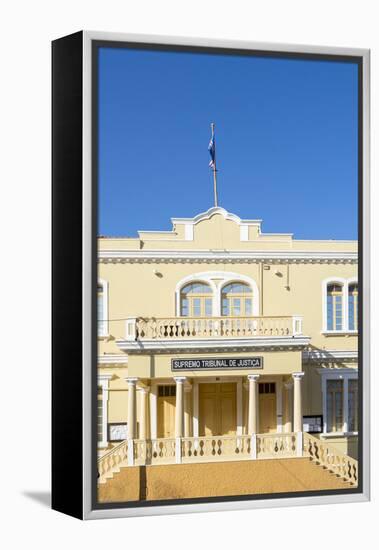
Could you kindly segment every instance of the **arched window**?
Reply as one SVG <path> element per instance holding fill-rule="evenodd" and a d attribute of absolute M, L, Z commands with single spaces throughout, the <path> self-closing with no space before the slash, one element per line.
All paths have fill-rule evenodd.
<path fill-rule="evenodd" d="M 327 287 L 327 330 L 342 330 L 343 326 L 343 288 L 341 284 L 335 283 L 330 283 Z"/>
<path fill-rule="evenodd" d="M 349 330 L 354 331 L 358 329 L 358 283 L 350 283 L 348 289 L 348 322 Z"/>
<path fill-rule="evenodd" d="M 228 284 L 222 289 L 221 298 L 221 310 L 222 316 L 240 317 L 241 316 L 251 316 L 253 308 L 253 294 L 251 288 L 247 283 L 236 282 L 234 283 Z"/>
<path fill-rule="evenodd" d="M 199 282 L 194 282 L 182 287 L 180 294 L 180 314 L 184 317 L 208 317 L 212 316 L 213 293 L 211 287 L 207 284 Z"/>

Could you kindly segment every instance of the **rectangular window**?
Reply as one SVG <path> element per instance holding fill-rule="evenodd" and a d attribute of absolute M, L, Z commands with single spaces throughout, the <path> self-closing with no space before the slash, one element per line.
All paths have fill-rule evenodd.
<path fill-rule="evenodd" d="M 335 330 L 342 330 L 342 295 L 334 296 L 335 300 Z"/>
<path fill-rule="evenodd" d="M 175 397 L 176 395 L 176 386 L 174 385 L 162 385 L 158 386 L 158 396 L 161 397 Z"/>
<path fill-rule="evenodd" d="M 337 284 L 329 284 L 327 291 L 327 330 L 336 331 L 341 331 L 343 328 L 343 301 L 342 286 Z"/>
<path fill-rule="evenodd" d="M 333 297 L 330 295 L 328 295 L 327 298 L 327 330 L 333 330 Z"/>
<path fill-rule="evenodd" d="M 196 317 L 200 317 L 201 315 L 201 302 L 200 298 L 194 298 L 192 303 L 193 305 L 193 316 Z"/>
<path fill-rule="evenodd" d="M 206 298 L 205 301 L 205 315 L 208 316 L 212 316 L 212 299 L 210 298 Z"/>
<path fill-rule="evenodd" d="M 232 299 L 232 306 L 233 310 L 232 312 L 232 316 L 240 316 L 241 312 L 241 302 L 240 298 L 236 298 Z"/>
<path fill-rule="evenodd" d="M 182 298 L 181 305 L 181 315 L 185 317 L 189 316 L 188 299 L 186 298 Z"/>
<path fill-rule="evenodd" d="M 348 380 L 348 432 L 358 432 L 358 380 L 354 379 Z"/>
<path fill-rule="evenodd" d="M 223 298 L 222 301 L 222 315 L 225 316 L 229 316 L 229 300 L 227 298 Z"/>
<path fill-rule="evenodd" d="M 343 428 L 343 380 L 327 380 L 327 432 L 342 432 Z"/>
<path fill-rule="evenodd" d="M 245 301 L 245 315 L 247 316 L 251 316 L 252 314 L 252 299 L 248 298 L 246 298 Z"/>
<path fill-rule="evenodd" d="M 275 394 L 276 392 L 276 384 L 272 382 L 265 382 L 263 383 L 259 383 L 259 394 Z"/>

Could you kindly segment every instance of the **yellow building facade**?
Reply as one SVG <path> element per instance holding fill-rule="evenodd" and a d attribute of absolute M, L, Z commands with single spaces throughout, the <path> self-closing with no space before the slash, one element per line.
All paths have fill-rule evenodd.
<path fill-rule="evenodd" d="M 100 237 L 98 241 L 98 424 L 99 476 L 102 483 L 117 464 L 142 465 L 300 457 L 329 447 L 340 457 L 357 458 L 358 424 L 358 314 L 357 241 L 297 240 L 290 234 L 270 234 L 262 232 L 260 220 L 244 220 L 220 207 L 215 207 L 193 218 L 173 218 L 171 231 L 140 231 L 137 238 Z"/>

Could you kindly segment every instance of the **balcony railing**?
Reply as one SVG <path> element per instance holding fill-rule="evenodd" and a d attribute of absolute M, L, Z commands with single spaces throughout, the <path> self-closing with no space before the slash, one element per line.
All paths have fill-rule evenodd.
<path fill-rule="evenodd" d="M 275 337 L 289 337 L 302 335 L 302 316 L 263 316 L 259 317 L 170 317 L 158 318 L 152 317 L 146 318 L 140 317 L 126 319 L 126 340 L 167 340 L 171 341 L 187 339 L 230 338 Z"/>

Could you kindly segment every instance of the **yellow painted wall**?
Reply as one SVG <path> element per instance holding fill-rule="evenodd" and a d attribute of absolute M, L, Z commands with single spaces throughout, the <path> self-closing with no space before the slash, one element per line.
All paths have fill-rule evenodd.
<path fill-rule="evenodd" d="M 98 355 L 122 354 L 115 341 L 125 336 L 125 317 L 157 317 L 176 316 L 175 301 L 175 287 L 180 280 L 195 273 L 211 271 L 232 272 L 252 278 L 257 283 L 264 316 L 287 316 L 298 314 L 303 316 L 303 333 L 311 338 L 311 347 L 328 350 L 357 350 L 357 336 L 351 335 L 327 336 L 322 334 L 322 280 L 331 277 L 353 278 L 357 276 L 357 265 L 348 263 L 289 263 L 288 272 L 286 264 L 267 264 L 269 269 L 262 269 L 262 265 L 251 263 L 182 263 L 176 262 L 160 263 L 99 263 L 99 277 L 109 283 L 109 337 L 99 339 Z M 298 241 L 290 235 L 268 235 L 260 232 L 255 224 L 248 228 L 248 241 L 240 241 L 240 226 L 234 221 L 225 219 L 220 213 L 194 225 L 194 241 L 185 241 L 184 224 L 177 223 L 171 233 L 150 233 L 141 231 L 138 238 L 99 238 L 99 251 L 129 250 L 142 253 L 150 250 L 282 251 L 357 252 L 356 241 Z M 170 359 L 176 357 L 193 357 L 194 353 L 129 355 L 127 367 L 100 368 L 101 372 L 112 372 L 114 376 L 110 383 L 108 408 L 109 422 L 126 421 L 127 409 L 127 386 L 124 378 L 131 376 L 148 379 L 152 377 L 171 378 L 175 373 L 171 372 Z M 264 356 L 264 369 L 256 372 L 262 375 L 289 375 L 293 372 L 304 370 L 303 391 L 303 414 L 320 414 L 322 410 L 320 377 L 316 370 L 320 365 L 302 364 L 300 351 L 261 352 L 201 353 L 201 357 L 252 355 Z M 213 371 L 209 372 L 185 372 L 187 376 L 194 378 L 198 376 L 247 376 L 247 371 Z M 353 367 L 342 364 L 328 364 L 329 367 Z"/>

